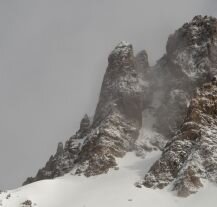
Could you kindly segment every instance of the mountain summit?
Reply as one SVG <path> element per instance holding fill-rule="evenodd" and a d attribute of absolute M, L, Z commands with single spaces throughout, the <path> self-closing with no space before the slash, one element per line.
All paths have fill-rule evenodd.
<path fill-rule="evenodd" d="M 35 181 L 57 177 L 69 172 L 73 170 L 75 174 L 80 174 L 82 173 L 87 176 L 95 175 L 108 172 L 109 168 L 116 167 L 115 157 L 123 157 L 127 152 L 132 151 L 134 143 L 138 137 L 140 129 L 142 125 L 142 111 L 144 107 L 144 86 L 139 82 L 142 82 L 141 73 L 145 73 L 145 68 L 143 71 L 137 69 L 132 45 L 123 41 L 116 46 L 109 56 L 108 61 L 108 66 L 105 74 L 97 107 L 92 124 L 86 114 L 82 120 L 80 125 L 80 130 L 66 142 L 64 149 L 59 150 L 59 146 L 63 146 L 59 144 L 56 154 L 50 158 L 45 167 L 39 170 L 35 178 L 28 178 L 23 184 L 27 184 Z"/>
<path fill-rule="evenodd" d="M 109 56 L 107 69 L 103 81 L 99 99 L 92 122 L 86 114 L 81 122 L 79 131 L 63 144 L 59 144 L 55 155 L 50 158 L 45 167 L 39 170 L 36 177 L 27 179 L 24 184 L 44 179 L 49 179 L 60 176 L 70 172 L 75 175 L 83 174 L 87 177 L 107 173 L 109 169 L 117 167 L 116 158 L 123 157 L 127 152 L 135 151 L 138 156 L 143 156 L 154 150 L 163 150 L 162 158 L 157 161 L 145 177 L 144 186 L 162 188 L 167 185 L 173 180 L 177 180 L 174 189 L 178 189 L 179 195 L 189 195 L 203 185 L 199 177 L 215 181 L 215 156 L 206 158 L 203 154 L 207 151 L 202 148 L 199 152 L 195 149 L 201 141 L 200 147 L 204 146 L 203 141 L 208 135 L 201 135 L 210 129 L 209 133 L 212 138 L 215 131 L 215 116 L 209 113 L 211 109 L 215 113 L 215 109 L 207 108 L 215 104 L 215 84 L 206 89 L 201 89 L 200 96 L 197 88 L 214 79 L 217 72 L 217 20 L 212 17 L 195 16 L 191 22 L 185 24 L 173 34 L 169 36 L 166 48 L 167 52 L 157 63 L 154 67 L 149 67 L 147 51 L 143 50 L 134 57 L 133 46 L 124 40 L 116 46 Z M 209 149 L 215 149 L 215 141 L 204 142 L 205 146 L 210 143 Z M 197 116 L 209 116 L 209 121 L 199 121 Z M 208 100 L 203 104 L 202 99 Z M 195 162 L 190 161 L 190 156 Z M 189 178 L 189 172 L 193 178 Z"/>
<path fill-rule="evenodd" d="M 141 206 L 141 202 L 147 202 L 151 203 L 152 195 L 157 196 L 152 206 L 158 206 L 165 201 L 161 197 L 169 198 L 168 202 L 173 206 L 177 204 L 170 194 L 164 190 L 153 190 L 166 188 L 177 192 L 178 196 L 186 197 L 201 190 L 205 186 L 210 186 L 211 192 L 216 192 L 216 188 L 211 185 L 217 181 L 217 82 L 216 78 L 217 72 L 217 18 L 204 16 L 195 16 L 191 22 L 185 24 L 173 34 L 169 36 L 166 48 L 166 54 L 153 66 L 149 65 L 147 52 L 144 50 L 134 55 L 133 47 L 130 43 L 123 41 L 118 44 L 110 54 L 108 58 L 108 66 L 105 73 L 97 106 L 92 120 L 86 114 L 80 123 L 80 129 L 64 143 L 59 143 L 55 154 L 51 156 L 44 167 L 38 171 L 35 177 L 28 178 L 24 183 L 24 187 L 20 189 L 21 193 L 12 191 L 10 196 L 18 196 L 8 203 L 21 203 L 20 195 L 23 199 L 27 197 L 30 188 L 32 193 L 36 189 L 42 189 L 47 186 L 52 186 L 56 189 L 73 189 L 72 195 L 76 206 L 81 206 L 81 201 L 76 198 L 77 193 L 84 193 L 85 199 L 89 201 L 90 206 L 102 205 L 107 206 L 104 201 L 110 206 L 127 206 L 134 200 L 128 196 L 130 191 L 136 200 L 134 207 Z M 53 206 L 69 206 L 70 202 L 66 202 L 63 195 L 59 201 L 51 202 Z M 101 195 L 99 203 L 94 203 L 89 194 L 95 196 L 95 191 Z M 42 199 L 43 195 L 37 192 L 38 200 L 46 207 L 51 205 Z M 182 200 L 178 200 L 179 206 L 192 206 L 191 202 L 187 203 Z M 100 194 L 105 191 L 111 197 L 107 199 Z M 86 185 L 93 187 L 93 191 L 86 191 Z M 124 202 L 117 194 L 123 192 Z M 204 199 L 208 198 L 207 193 L 202 196 L 198 193 Z M 200 197 L 193 197 L 194 202 Z M 42 191 L 50 195 L 46 189 Z M 71 196 L 65 197 L 71 201 Z M 3 204 L 8 202 L 3 198 Z M 197 201 L 199 207 L 202 203 Z M 59 191 L 54 193 L 59 196 Z M 51 183 L 48 179 L 53 179 Z"/>

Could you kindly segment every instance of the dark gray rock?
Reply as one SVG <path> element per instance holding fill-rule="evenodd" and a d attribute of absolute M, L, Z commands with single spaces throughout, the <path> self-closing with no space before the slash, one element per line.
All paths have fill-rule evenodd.
<path fill-rule="evenodd" d="M 133 54 L 133 49 L 132 45 L 126 42 L 120 42 L 111 53 L 108 59 L 108 67 L 105 74 L 98 103 L 92 124 L 87 114 L 81 121 L 79 131 L 65 143 L 65 147 L 60 143 L 58 146 L 57 153 L 49 159 L 44 168 L 38 171 L 36 177 L 27 179 L 23 184 L 27 184 L 39 180 L 52 178 L 63 175 L 71 171 L 76 174 L 80 174 L 82 173 L 87 176 L 95 175 L 108 172 L 107 171 L 112 167 L 116 166 L 115 158 L 124 156 L 126 152 L 130 151 L 134 148 L 134 144 L 139 134 L 142 123 L 142 112 L 144 105 L 144 86 L 142 86 L 139 76 L 142 72 L 137 69 L 135 58 Z"/>
<path fill-rule="evenodd" d="M 216 57 L 217 43 L 217 34 L 216 30 L 217 26 L 217 20 L 212 17 L 195 16 L 191 22 L 185 24 L 172 35 L 169 38 L 167 44 L 167 53 L 157 64 L 154 68 L 156 77 L 161 81 L 160 86 L 163 90 L 164 95 L 161 101 L 162 102 L 157 113 L 157 121 L 156 126 L 160 132 L 164 134 L 167 137 L 173 136 L 177 130 L 178 130 L 184 119 L 190 99 L 194 93 L 195 89 L 213 78 L 217 72 L 217 61 Z"/>
<path fill-rule="evenodd" d="M 217 113 L 217 86 L 216 82 L 205 84 L 202 88 L 198 90 L 195 96 L 191 101 L 186 118 L 180 130 L 167 145 L 163 151 L 162 157 L 152 166 L 148 174 L 145 176 L 143 184 L 148 187 L 159 188 L 163 188 L 172 182 L 173 182 L 174 190 L 178 190 L 178 195 L 186 197 L 192 193 L 196 193 L 199 188 L 203 186 L 201 179 L 207 179 L 215 183 L 217 179 L 217 143 L 216 139 L 217 127 L 216 117 Z"/>
<path fill-rule="evenodd" d="M 34 178 L 28 178 L 25 184 L 44 179 L 49 179 L 69 173 L 90 176 L 106 173 L 111 168 L 117 168 L 116 157 L 122 157 L 128 152 L 134 150 L 140 156 L 153 150 L 163 150 L 162 157 L 152 166 L 143 183 L 146 187 L 163 188 L 173 182 L 174 190 L 178 190 L 178 195 L 186 196 L 197 191 L 203 184 L 201 178 L 216 182 L 217 178 L 217 162 L 216 158 L 217 144 L 216 140 L 217 128 L 216 118 L 217 88 L 216 84 L 217 66 L 217 20 L 212 17 L 197 16 L 190 22 L 185 24 L 169 37 L 166 49 L 167 53 L 160 59 L 154 67 L 149 66 L 147 53 L 143 50 L 134 58 L 132 45 L 126 42 L 122 42 L 116 46 L 109 56 L 107 69 L 103 81 L 99 99 L 92 122 L 86 114 L 80 124 L 80 129 L 64 144 L 59 144 L 55 155 L 50 158 L 45 167 L 40 170 Z M 200 90 L 195 90 L 208 81 L 213 81 L 209 84 L 205 84 Z M 147 135 L 146 126 L 151 135 Z M 165 140 L 169 141 L 165 147 Z"/>
<path fill-rule="evenodd" d="M 74 172 L 78 174 L 83 173 L 87 176 L 95 175 L 107 172 L 111 167 L 115 167 L 116 165 L 115 157 L 121 157 L 125 155 L 125 153 L 133 149 L 134 145 L 139 133 L 142 123 L 142 115 L 144 96 L 143 88 L 139 82 L 139 78 L 134 55 L 132 45 L 126 42 L 121 42 L 111 53 L 108 59 L 108 67 L 105 74 L 98 103 L 93 121 L 92 131 L 87 137 L 85 144 L 82 149 L 76 162 L 77 166 Z"/>

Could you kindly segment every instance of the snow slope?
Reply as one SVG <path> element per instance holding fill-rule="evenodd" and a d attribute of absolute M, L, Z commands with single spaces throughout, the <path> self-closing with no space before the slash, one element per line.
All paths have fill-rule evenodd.
<path fill-rule="evenodd" d="M 196 207 L 213 206 L 217 201 L 217 196 L 216 198 L 217 188 L 213 185 L 209 184 L 195 195 L 185 199 L 177 197 L 167 190 L 154 190 L 146 188 L 139 188 L 135 187 L 135 182 L 141 179 L 154 161 L 160 157 L 160 151 L 154 151 L 148 154 L 145 159 L 136 156 L 133 152 L 128 153 L 124 158 L 118 160 L 119 169 L 112 169 L 106 174 L 87 178 L 83 176 L 72 176 L 69 174 L 65 176 L 51 180 L 40 181 L 17 189 L 0 194 L 1 206 L 6 207 L 21 207 L 23 202 L 30 199 L 34 204 L 31 206 L 44 207 L 112 207 L 110 206 L 119 207 L 133 207 L 150 206 L 155 207 L 159 206 L 164 207 L 187 207 L 198 206 Z M 9 199 L 5 199 L 9 194 L 11 195 Z"/>
<path fill-rule="evenodd" d="M 143 187 L 136 187 L 137 182 L 142 180 L 154 162 L 160 157 L 161 153 L 160 151 L 155 149 L 145 153 L 144 156 L 136 156 L 137 152 L 129 152 L 122 158 L 117 159 L 118 166 L 114 169 L 110 169 L 108 173 L 90 177 L 81 176 L 69 174 L 52 180 L 45 180 L 36 182 L 11 191 L 4 192 L 0 194 L 0 206 L 5 207 L 30 207 L 21 204 L 27 200 L 32 200 L 32 206 L 41 207 L 112 207 L 140 207 L 144 206 L 153 207 L 190 207 L 195 206 L 199 207 L 210 206 L 214 206 L 217 201 L 216 192 L 217 194 L 217 189 L 214 184 L 206 183 L 204 187 L 196 194 L 184 199 L 178 197 L 172 192 L 170 186 L 163 190 L 155 190 Z M 143 126 L 140 132 L 139 138 L 137 141 L 138 146 L 143 146 L 143 144 L 151 145 L 151 140 L 160 135 L 154 130 L 155 118 L 155 114 L 154 113 L 159 106 L 159 101 L 162 95 L 159 93 L 154 97 L 150 108 L 146 109 L 143 114 Z"/>

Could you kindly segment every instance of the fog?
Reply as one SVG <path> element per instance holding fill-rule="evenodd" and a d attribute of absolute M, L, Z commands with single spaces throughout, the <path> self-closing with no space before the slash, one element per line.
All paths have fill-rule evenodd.
<path fill-rule="evenodd" d="M 162 1 L 156 0 L 62 0 L 39 0 L 35 1 L 25 0 L 0 0 L 0 93 L 1 97 L 0 108 L 0 189 L 8 189 L 20 186 L 27 176 L 34 175 L 40 167 L 42 167 L 56 148 L 58 142 L 66 140 L 78 129 L 80 120 L 85 113 L 93 115 L 98 98 L 100 87 L 107 63 L 108 54 L 122 39 L 133 43 L 135 51 L 146 49 L 149 55 L 152 66 L 157 59 L 163 55 L 168 35 L 172 33 L 185 22 L 191 20 L 194 15 L 201 14 L 216 15 L 217 4 L 216 0 L 166 0 Z"/>

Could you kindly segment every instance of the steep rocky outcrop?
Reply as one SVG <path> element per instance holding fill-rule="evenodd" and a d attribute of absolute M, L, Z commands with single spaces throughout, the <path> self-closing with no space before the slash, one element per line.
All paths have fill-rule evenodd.
<path fill-rule="evenodd" d="M 76 174 L 80 174 L 82 173 L 87 176 L 95 175 L 107 172 L 111 167 L 115 167 L 116 165 L 115 157 L 120 157 L 124 156 L 126 152 L 130 151 L 134 148 L 134 144 L 139 134 L 142 123 L 142 111 L 144 107 L 144 97 L 147 86 L 143 84 L 142 79 L 144 76 L 146 65 L 148 67 L 147 57 L 146 55 L 145 64 L 138 69 L 134 55 L 132 45 L 126 42 L 120 42 L 111 53 L 108 59 L 109 64 L 105 74 L 98 103 L 92 124 L 86 114 L 82 120 L 80 126 L 80 130 L 66 142 L 65 146 L 59 144 L 56 154 L 50 158 L 45 167 L 38 172 L 35 178 L 29 178 L 23 183 L 26 184 L 37 180 L 53 178 L 62 175 L 71 171 Z"/>
<path fill-rule="evenodd" d="M 217 141 L 216 137 L 217 133 L 217 122 L 216 118 L 217 114 L 217 82 L 213 81 L 212 83 L 204 84 L 203 87 L 197 90 L 196 95 L 191 101 L 186 118 L 180 130 L 166 146 L 161 157 L 151 168 L 149 172 L 145 177 L 143 184 L 148 187 L 163 188 L 173 181 L 173 189 L 178 191 L 178 196 L 187 196 L 192 193 L 196 192 L 199 188 L 203 186 L 203 182 L 202 179 L 207 179 L 216 183 L 217 177 Z"/>
<path fill-rule="evenodd" d="M 191 22 L 186 24 L 169 37 L 167 45 L 167 54 L 157 63 L 158 70 L 162 70 L 162 81 L 164 89 L 164 95 L 156 117 L 156 128 L 167 137 L 172 137 L 164 149 L 162 157 L 154 164 L 146 176 L 143 184 L 148 187 L 163 188 L 173 181 L 174 185 L 174 190 L 178 190 L 178 195 L 182 196 L 186 196 L 197 191 L 199 187 L 203 186 L 201 178 L 205 178 L 211 181 L 216 181 L 215 168 L 216 163 L 215 156 L 215 148 L 217 147 L 215 139 L 216 129 L 215 113 L 216 89 L 215 76 L 217 72 L 216 49 L 217 51 L 217 20 L 212 17 L 208 17 L 196 16 Z M 198 90 L 195 95 L 195 89 L 204 83 L 213 80 L 213 84 L 205 84 L 202 89 Z M 193 95 L 196 97 L 189 103 Z"/>
<path fill-rule="evenodd" d="M 107 69 L 103 81 L 99 99 L 94 116 L 92 121 L 86 114 L 82 120 L 78 132 L 63 144 L 59 144 L 55 155 L 50 158 L 45 167 L 40 170 L 34 178 L 28 178 L 24 185 L 38 180 L 54 178 L 68 173 L 89 176 L 105 173 L 117 165 L 116 158 L 123 157 L 128 151 L 135 151 L 137 155 L 143 157 L 152 150 L 163 150 L 162 156 L 152 167 L 142 182 L 146 187 L 163 188 L 173 182 L 173 189 L 178 191 L 178 195 L 186 196 L 197 191 L 203 184 L 203 178 L 216 182 L 217 178 L 216 156 L 217 144 L 215 138 L 217 131 L 216 115 L 217 101 L 217 87 L 215 75 L 217 75 L 217 20 L 212 17 L 195 16 L 191 22 L 185 24 L 169 37 L 166 48 L 166 53 L 152 68 L 149 64 L 147 52 L 143 50 L 134 57 L 132 45 L 126 42 L 122 42 L 116 46 L 109 56 Z M 210 84 L 203 84 L 212 80 Z"/>
<path fill-rule="evenodd" d="M 68 140 L 66 142 L 64 147 L 63 143 L 59 143 L 57 149 L 56 154 L 51 156 L 49 160 L 47 162 L 44 168 L 40 169 L 35 177 L 30 177 L 22 184 L 28 184 L 39 180 L 55 178 L 56 177 L 61 176 L 69 172 L 70 172 L 74 165 L 74 162 L 77 158 L 83 144 L 85 137 L 90 130 L 90 121 L 89 116 L 85 115 L 80 124 L 80 128 L 77 133 Z"/>
<path fill-rule="evenodd" d="M 186 115 L 190 100 L 193 95 L 196 88 L 201 86 L 204 83 L 211 80 L 215 75 L 217 70 L 216 67 L 217 62 L 215 58 L 217 46 L 217 35 L 216 30 L 217 20 L 212 17 L 195 16 L 191 22 L 185 24 L 173 34 L 169 38 L 167 44 L 167 53 L 159 60 L 155 66 L 146 68 L 144 82 L 149 86 L 145 96 L 145 109 L 143 113 L 143 126 L 139 138 L 135 144 L 139 143 L 138 148 L 136 145 L 140 155 L 157 148 L 161 149 L 164 147 L 166 140 L 170 140 L 180 128 Z M 137 57 L 138 68 L 142 68 L 143 65 L 147 65 L 146 61 L 147 53 L 142 51 Z"/>
<path fill-rule="evenodd" d="M 217 26 L 217 20 L 212 17 L 195 16 L 191 22 L 185 24 L 173 34 L 169 37 L 166 48 L 167 52 L 165 56 L 159 60 L 157 64 L 154 68 L 156 70 L 155 75 L 159 80 L 160 89 L 163 94 L 161 101 L 161 105 L 157 113 L 156 124 L 158 131 L 169 137 L 175 134 L 175 133 L 179 128 L 184 119 L 190 99 L 194 92 L 196 87 L 200 87 L 204 83 L 212 79 L 212 78 L 216 73 L 217 63 L 216 59 L 217 41 L 217 34 L 216 30 Z"/>
<path fill-rule="evenodd" d="M 86 142 L 82 149 L 76 162 L 77 165 L 75 169 L 75 173 L 79 173 L 83 172 L 86 176 L 94 175 L 107 172 L 110 167 L 116 166 L 115 157 L 122 157 L 127 152 L 132 150 L 133 145 L 139 134 L 139 129 L 141 128 L 142 120 L 142 115 L 144 95 L 144 90 L 141 84 L 139 84 L 139 80 L 138 73 L 135 62 L 135 58 L 133 54 L 133 49 L 131 44 L 122 41 L 111 53 L 108 60 L 109 64 L 105 74 L 100 95 L 99 101 L 93 121 L 93 130 L 87 137 Z"/>

